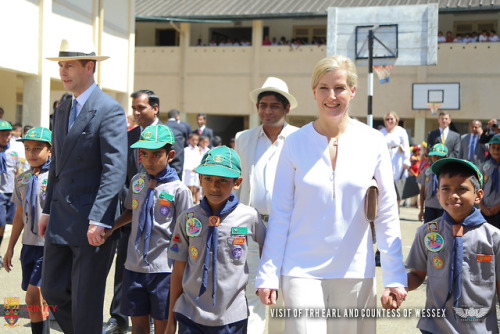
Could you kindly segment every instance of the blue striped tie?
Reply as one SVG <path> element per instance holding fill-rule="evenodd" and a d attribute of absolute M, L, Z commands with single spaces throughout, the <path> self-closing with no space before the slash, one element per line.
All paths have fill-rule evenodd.
<path fill-rule="evenodd" d="M 77 101 L 78 100 L 74 99 L 72 105 L 72 109 L 71 107 L 69 118 L 68 131 L 70 130 L 74 123 L 76 119 L 77 115 Z"/>

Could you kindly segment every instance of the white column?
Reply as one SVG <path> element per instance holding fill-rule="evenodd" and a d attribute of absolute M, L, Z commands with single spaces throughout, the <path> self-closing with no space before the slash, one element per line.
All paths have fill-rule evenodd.
<path fill-rule="evenodd" d="M 252 38 L 253 60 L 252 68 L 251 85 L 254 89 L 260 87 L 262 83 L 261 75 L 260 70 L 262 42 L 263 38 L 263 20 L 253 20 L 252 25 Z M 249 128 L 257 127 L 260 123 L 255 106 L 252 105 L 252 108 L 249 114 Z"/>
<path fill-rule="evenodd" d="M 179 92 L 178 101 L 179 109 L 182 114 L 186 113 L 185 106 L 186 103 L 185 98 L 186 95 L 185 92 L 188 88 L 186 85 L 187 67 L 186 65 L 187 53 L 190 41 L 190 23 L 180 23 L 180 34 L 179 39 L 180 55 L 179 59 L 180 63 L 179 76 Z"/>

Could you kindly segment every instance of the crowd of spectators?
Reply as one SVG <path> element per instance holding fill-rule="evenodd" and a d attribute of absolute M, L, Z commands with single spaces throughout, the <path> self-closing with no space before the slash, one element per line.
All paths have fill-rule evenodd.
<path fill-rule="evenodd" d="M 470 33 L 466 33 L 462 35 L 463 34 L 457 33 L 454 38 L 451 31 L 448 31 L 444 37 L 442 30 L 438 32 L 438 43 L 465 43 L 488 42 L 499 42 L 500 38 L 496 34 L 495 30 L 488 31 L 484 30 L 479 35 L 474 31 Z"/>
<path fill-rule="evenodd" d="M 310 42 L 307 38 L 294 38 L 288 41 L 283 35 L 279 40 L 274 36 L 271 40 L 268 35 L 265 35 L 261 45 L 268 46 L 290 46 L 290 48 L 295 49 L 301 46 L 306 45 L 318 45 L 316 46 L 326 45 L 326 37 L 318 37 L 314 36 Z M 239 39 L 223 38 L 215 39 L 211 39 L 208 44 L 204 43 L 200 37 L 195 46 L 247 46 L 251 46 L 251 41 L 245 38 Z"/>

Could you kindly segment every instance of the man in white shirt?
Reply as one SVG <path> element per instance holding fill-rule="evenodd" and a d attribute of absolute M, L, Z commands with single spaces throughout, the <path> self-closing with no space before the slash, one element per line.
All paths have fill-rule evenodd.
<path fill-rule="evenodd" d="M 447 148 L 449 157 L 457 158 L 459 156 L 460 148 L 460 135 L 456 132 L 449 129 L 449 126 L 451 122 L 451 118 L 449 112 L 442 111 L 439 115 L 438 121 L 440 125 L 438 129 L 429 132 L 427 141 L 428 145 L 428 151 L 430 151 L 433 145 L 439 143 L 443 143 Z"/>
<path fill-rule="evenodd" d="M 296 100 L 288 91 L 287 84 L 279 78 L 269 77 L 261 88 L 250 91 L 250 98 L 256 106 L 258 115 L 262 124 L 258 127 L 243 131 L 236 134 L 235 150 L 240 155 L 243 181 L 239 189 L 236 193 L 242 203 L 253 207 L 257 209 L 266 225 L 269 217 L 274 182 L 278 161 L 283 144 L 287 136 L 299 128 L 290 125 L 285 122 L 285 118 L 289 111 L 297 106 Z M 247 257 L 249 268 L 249 281 L 247 287 L 247 299 L 250 311 L 248 327 L 249 333 L 261 333 L 265 332 L 276 333 L 283 331 L 283 324 L 275 324 L 273 319 L 272 328 L 266 328 L 265 320 L 266 314 L 265 306 L 261 304 L 259 299 L 255 294 L 255 279 L 258 269 L 260 256 L 257 243 L 249 241 L 249 249 Z"/>
<path fill-rule="evenodd" d="M 459 158 L 462 159 L 467 160 L 473 163 L 477 166 L 480 166 L 485 159 L 485 154 L 487 150 L 485 144 L 481 144 L 479 140 L 482 133 L 482 123 L 478 120 L 473 120 L 471 123 L 471 132 L 467 134 L 462 138 L 460 146 L 460 151 Z"/>

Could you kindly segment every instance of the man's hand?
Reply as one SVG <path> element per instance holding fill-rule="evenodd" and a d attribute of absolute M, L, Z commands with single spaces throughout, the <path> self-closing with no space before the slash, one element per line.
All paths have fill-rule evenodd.
<path fill-rule="evenodd" d="M 275 290 L 264 288 L 266 289 L 259 289 L 257 290 L 257 294 L 264 305 L 272 305 L 276 304 L 277 294 L 277 290 Z"/>
<path fill-rule="evenodd" d="M 389 309 L 396 309 L 400 307 L 402 303 L 405 299 L 407 295 L 407 288 L 401 287 L 394 287 L 390 288 L 385 288 L 384 292 L 381 298 L 381 303 L 384 308 Z"/>
<path fill-rule="evenodd" d="M 424 215 L 424 210 L 420 210 L 419 214 L 418 215 L 418 219 L 419 221 L 423 221 L 424 219 L 425 213 Z"/>
<path fill-rule="evenodd" d="M 101 245 L 104 244 L 105 240 L 104 235 L 105 237 L 105 228 L 101 226 L 95 225 L 90 224 L 88 230 L 87 235 L 90 246 L 91 245 L 96 247 Z"/>
<path fill-rule="evenodd" d="M 49 218 L 51 217 L 44 215 L 43 214 L 38 223 L 38 233 L 41 237 L 45 237 L 45 233 L 49 222 Z"/>
<path fill-rule="evenodd" d="M 9 248 L 3 258 L 4 262 L 4 267 L 7 272 L 10 272 L 12 267 L 13 267 L 12 261 L 13 253 L 14 255 L 14 250 Z"/>

